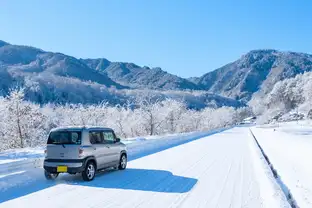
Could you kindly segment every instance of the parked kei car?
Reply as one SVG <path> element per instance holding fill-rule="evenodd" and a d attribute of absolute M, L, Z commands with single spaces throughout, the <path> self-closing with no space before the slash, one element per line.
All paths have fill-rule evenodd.
<path fill-rule="evenodd" d="M 82 127 L 63 127 L 52 129 L 49 134 L 47 142 L 47 146 L 45 152 L 44 169 L 45 177 L 48 179 L 54 179 L 61 173 L 68 173 L 72 174 L 81 173 L 84 180 L 89 181 L 94 179 L 96 171 L 112 167 L 114 167 L 120 170 L 125 170 L 127 163 L 127 153 L 125 144 L 121 143 L 119 138 L 117 138 L 113 130 L 109 128 L 99 127 L 90 127 L 84 126 Z"/>

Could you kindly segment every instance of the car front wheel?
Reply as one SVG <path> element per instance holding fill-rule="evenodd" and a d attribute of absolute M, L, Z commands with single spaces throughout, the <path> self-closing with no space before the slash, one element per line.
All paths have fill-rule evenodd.
<path fill-rule="evenodd" d="M 91 162 L 88 162 L 86 166 L 84 171 L 82 172 L 82 176 L 83 180 L 88 181 L 89 181 L 93 180 L 95 176 L 96 168 L 94 162 L 90 161 Z"/>

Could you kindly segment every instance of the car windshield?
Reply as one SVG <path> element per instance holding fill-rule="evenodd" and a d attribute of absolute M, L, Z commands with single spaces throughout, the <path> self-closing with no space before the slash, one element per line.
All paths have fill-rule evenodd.
<path fill-rule="evenodd" d="M 75 144 L 80 145 L 81 143 L 81 132 L 75 131 L 54 131 L 56 132 L 51 132 L 49 136 L 47 144 Z"/>

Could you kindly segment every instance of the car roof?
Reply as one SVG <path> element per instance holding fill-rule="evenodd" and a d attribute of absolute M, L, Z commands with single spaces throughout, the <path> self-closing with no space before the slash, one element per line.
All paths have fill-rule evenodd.
<path fill-rule="evenodd" d="M 91 131 L 98 130 L 111 130 L 112 132 L 112 129 L 110 128 L 98 126 L 63 126 L 55 128 L 54 127 L 51 131 L 51 132 L 54 131 L 78 131 L 87 130 Z"/>

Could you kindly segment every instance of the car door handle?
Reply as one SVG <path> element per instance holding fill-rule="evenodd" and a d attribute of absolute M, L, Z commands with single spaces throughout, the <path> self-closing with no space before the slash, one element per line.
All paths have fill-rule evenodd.
<path fill-rule="evenodd" d="M 96 150 L 96 147 L 92 148 L 95 150 Z"/>
<path fill-rule="evenodd" d="M 110 148 L 110 146 L 105 146 L 108 148 Z"/>

